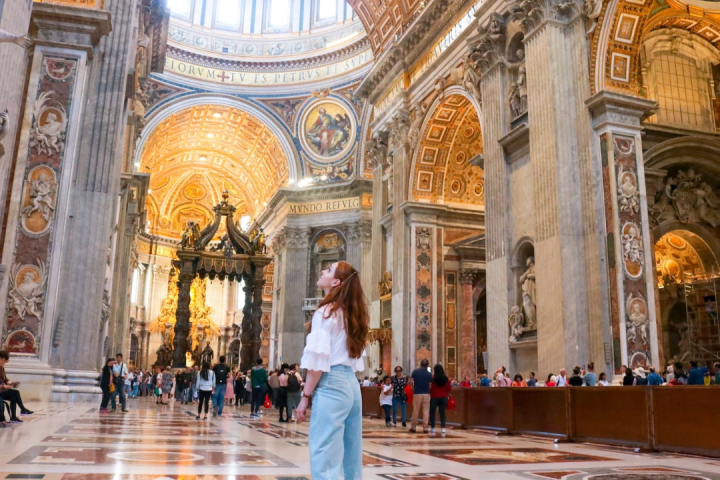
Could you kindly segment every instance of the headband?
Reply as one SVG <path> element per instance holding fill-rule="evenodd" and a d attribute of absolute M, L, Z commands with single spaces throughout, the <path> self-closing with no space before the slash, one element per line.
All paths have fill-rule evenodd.
<path fill-rule="evenodd" d="M 350 279 L 350 278 L 358 273 L 357 271 L 354 271 L 351 275 L 346 278 L 345 280 L 341 281 L 341 284 L 346 283 L 344 282 Z"/>

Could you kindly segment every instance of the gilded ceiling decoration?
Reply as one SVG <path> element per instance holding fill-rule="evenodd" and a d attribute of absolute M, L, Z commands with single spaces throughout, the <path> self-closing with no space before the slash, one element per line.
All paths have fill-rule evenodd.
<path fill-rule="evenodd" d="M 362 22 L 370 40 L 373 52 L 376 54 L 394 40 L 396 34 L 401 35 L 404 28 L 414 17 L 424 2 L 419 0 L 347 0 Z"/>
<path fill-rule="evenodd" d="M 447 97 L 433 112 L 421 137 L 417 155 L 414 164 L 412 184 L 412 196 L 414 200 L 429 200 L 433 202 L 484 205 L 484 171 L 468 162 L 476 155 L 482 153 L 482 135 L 479 119 L 471 102 L 462 95 L 455 94 Z"/>
<path fill-rule="evenodd" d="M 658 0 L 621 0 L 617 3 L 605 2 L 597 20 L 598 24 L 591 28 L 592 35 L 591 50 L 591 87 L 594 93 L 605 89 L 637 95 L 647 95 L 641 87 L 640 60 L 640 49 L 645 34 L 659 28 L 682 28 L 703 38 L 717 47 L 720 43 L 720 9 L 717 2 L 712 1 Z M 609 28 L 603 30 L 603 25 L 609 22 Z"/>
<path fill-rule="evenodd" d="M 203 105 L 186 109 L 169 117 L 152 132 L 141 155 L 140 173 L 151 173 L 150 190 L 147 201 L 149 228 L 151 233 L 178 239 L 187 222 L 195 221 L 204 226 L 214 218 L 211 207 L 220 203 L 223 190 L 229 191 L 231 203 L 238 208 L 237 216 L 249 215 L 252 219 L 260 213 L 271 196 L 288 181 L 287 160 L 278 139 L 260 120 L 240 110 L 216 105 Z"/>
<path fill-rule="evenodd" d="M 655 246 L 656 272 L 658 279 L 658 286 L 662 287 L 668 284 L 688 282 L 705 276 L 705 267 L 696 249 L 687 241 L 683 237 L 691 236 L 702 242 L 697 236 L 689 232 L 679 232 L 675 231 L 666 234 L 657 241 Z"/>

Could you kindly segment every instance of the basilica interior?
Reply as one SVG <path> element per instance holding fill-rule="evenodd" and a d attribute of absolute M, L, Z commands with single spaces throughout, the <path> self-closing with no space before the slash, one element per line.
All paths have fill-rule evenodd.
<path fill-rule="evenodd" d="M 121 351 L 132 368 L 184 367 L 225 356 L 230 366 L 247 371 L 259 357 L 269 370 L 300 361 L 311 318 L 324 294 L 316 285 L 321 270 L 342 259 L 358 269 L 371 316 L 364 376 L 390 375 L 397 365 L 410 372 L 423 360 L 442 365 L 451 379 L 475 381 L 503 369 L 528 379 L 591 364 L 617 385 L 625 370 L 694 362 L 710 369 L 720 360 L 720 323 L 716 298 L 720 275 L 720 3 L 711 0 L 0 0 L 0 190 L 0 349 L 10 353 L 6 374 L 21 383 L 23 398 L 44 405 L 47 424 L 64 425 L 59 417 L 89 419 L 87 403 L 99 399 L 98 374 L 106 359 Z M 445 456 L 443 474 L 415 474 L 417 465 L 392 465 L 373 447 L 365 453 L 380 479 L 478 479 L 469 467 L 455 471 Z M 144 478 L 140 468 L 127 477 L 112 477 L 110 467 L 57 476 L 13 477 L 11 462 L 28 468 L 33 455 L 0 454 L 0 478 Z M 575 470 L 546 478 L 627 478 L 592 457 Z M 718 440 L 709 441 L 676 451 L 720 457 Z M 35 453 L 47 464 L 82 463 L 81 457 Z M 720 478 L 719 474 L 686 472 L 662 478 Z M 614 459 L 631 469 L 652 463 L 620 456 Z M 566 438 L 601 438 L 569 427 Z M 452 442 L 470 446 L 476 437 L 465 433 Z M 249 478 L 275 478 L 258 466 Z M 706 462 L 701 470 L 720 472 L 717 462 Z M 467 412 L 459 425 L 478 425 Z M 296 474 L 287 465 L 271 474 Z M 193 474 L 237 474 L 199 469 Z M 717 395 L 697 401 L 716 405 Z M 412 443 L 392 437 L 398 448 Z"/>

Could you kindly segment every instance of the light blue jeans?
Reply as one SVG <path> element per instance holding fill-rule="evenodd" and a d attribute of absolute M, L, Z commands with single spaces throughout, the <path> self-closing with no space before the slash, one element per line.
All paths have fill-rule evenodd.
<path fill-rule="evenodd" d="M 310 424 L 309 443 L 311 466 L 311 473 L 313 480 L 355 480 L 362 479 L 362 402 L 359 384 L 351 368 L 347 366 L 336 365 L 331 367 L 330 372 L 323 373 L 314 393 Z"/>

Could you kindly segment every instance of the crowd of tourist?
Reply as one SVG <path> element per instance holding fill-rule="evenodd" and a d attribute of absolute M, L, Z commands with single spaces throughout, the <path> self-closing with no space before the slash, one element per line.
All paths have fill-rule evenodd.
<path fill-rule="evenodd" d="M 263 408 L 276 407 L 279 411 L 279 423 L 295 422 L 295 410 L 301 399 L 304 380 L 299 371 L 298 364 L 285 364 L 270 373 L 264 368 L 262 359 L 258 359 L 254 367 L 244 372 L 234 367 L 227 366 L 225 357 L 221 356 L 212 368 L 208 362 L 183 369 L 174 369 L 164 366 L 154 366 L 152 371 L 130 367 L 123 362 L 123 357 L 120 353 L 114 358 L 108 358 L 99 378 L 102 395 L 100 413 L 107 414 L 116 412 L 118 400 L 124 413 L 128 411 L 126 402 L 128 398 L 152 397 L 157 405 L 167 405 L 172 401 L 185 405 L 198 404 L 197 419 L 206 420 L 212 403 L 213 415 L 222 416 L 225 405 L 239 407 L 249 404 L 252 418 L 256 418 L 263 414 Z"/>

